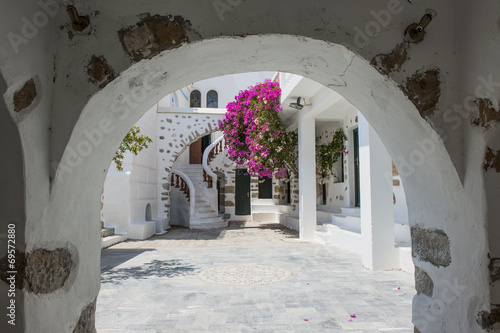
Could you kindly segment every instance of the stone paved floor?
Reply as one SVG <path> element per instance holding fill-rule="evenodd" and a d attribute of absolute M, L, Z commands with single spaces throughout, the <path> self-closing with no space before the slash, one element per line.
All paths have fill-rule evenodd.
<path fill-rule="evenodd" d="M 358 255 L 333 246 L 301 242 L 296 239 L 297 234 L 276 224 L 249 224 L 245 226 L 232 224 L 229 228 L 209 231 L 192 231 L 181 228 L 172 228 L 167 234 L 142 241 L 130 241 L 118 244 L 102 251 L 102 284 L 97 303 L 96 326 L 99 333 L 118 332 L 413 332 L 411 321 L 411 301 L 415 292 L 412 275 L 401 271 L 373 272 L 363 268 Z M 254 264 L 278 267 L 291 271 L 294 276 L 287 281 L 264 285 L 244 286 L 230 286 L 202 281 L 196 274 L 202 270 L 218 266 Z"/>

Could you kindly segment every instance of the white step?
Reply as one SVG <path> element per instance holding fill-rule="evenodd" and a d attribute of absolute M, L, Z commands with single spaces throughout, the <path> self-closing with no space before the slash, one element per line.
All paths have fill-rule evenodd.
<path fill-rule="evenodd" d="M 218 213 L 213 210 L 209 212 L 195 212 L 195 218 L 208 218 L 217 217 L 218 215 Z"/>
<path fill-rule="evenodd" d="M 354 232 L 360 233 L 361 227 L 361 219 L 360 217 L 352 216 L 348 216 L 333 214 L 332 217 L 331 224 L 337 225 L 343 229 Z"/>
<path fill-rule="evenodd" d="M 271 212 L 278 212 L 280 208 L 275 205 L 266 205 L 256 204 L 252 204 L 251 208 L 252 210 L 252 212 L 260 213 Z"/>
<path fill-rule="evenodd" d="M 278 212 L 253 212 L 252 210 L 252 221 L 255 222 L 279 222 L 278 218 L 279 214 Z"/>
<path fill-rule="evenodd" d="M 360 207 L 343 207 L 341 208 L 342 212 L 341 215 L 348 216 L 360 217 Z"/>
<path fill-rule="evenodd" d="M 110 236 L 104 237 L 101 240 L 101 248 L 106 248 L 108 247 L 124 241 L 128 238 L 126 234 L 115 234 Z"/>
<path fill-rule="evenodd" d="M 227 222 L 223 220 L 220 216 L 215 216 L 217 217 L 203 218 L 190 218 L 190 229 L 207 229 L 222 228 L 227 227 Z"/>
<path fill-rule="evenodd" d="M 195 206 L 195 211 L 198 213 L 205 213 L 214 212 L 214 211 L 209 205 L 207 206 Z"/>

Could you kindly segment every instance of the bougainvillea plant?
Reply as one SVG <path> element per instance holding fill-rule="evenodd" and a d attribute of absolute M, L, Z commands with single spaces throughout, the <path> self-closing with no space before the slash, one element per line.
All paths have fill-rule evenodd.
<path fill-rule="evenodd" d="M 316 146 L 316 164 L 317 174 L 320 183 L 324 183 L 331 177 L 329 176 L 335 175 L 334 165 L 338 160 L 342 154 L 346 154 L 348 153 L 345 146 L 345 142 L 347 138 L 342 128 L 340 128 L 333 134 L 333 138 L 330 143 Z"/>
<path fill-rule="evenodd" d="M 298 151 L 297 153 L 298 137 L 297 132 L 286 132 L 284 125 L 278 113 L 282 110 L 280 104 L 281 90 L 278 83 L 267 80 L 238 93 L 234 101 L 227 105 L 226 117 L 219 124 L 224 133 L 230 159 L 239 164 L 247 164 L 249 173 L 261 177 L 267 177 L 272 178 L 274 174 L 279 178 L 287 177 L 287 172 L 297 174 Z"/>

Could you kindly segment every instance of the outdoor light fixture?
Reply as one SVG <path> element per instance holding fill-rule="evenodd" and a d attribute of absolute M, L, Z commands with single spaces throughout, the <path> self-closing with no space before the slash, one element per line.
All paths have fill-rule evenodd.
<path fill-rule="evenodd" d="M 427 9 L 424 15 L 421 19 L 419 23 L 414 23 L 408 26 L 405 30 L 404 35 L 408 37 L 410 42 L 419 42 L 423 40 L 425 33 L 425 28 L 437 14 L 433 9 Z"/>
<path fill-rule="evenodd" d="M 88 18 L 83 16 L 79 16 L 77 9 L 73 6 L 73 1 L 63 0 L 62 4 L 65 7 L 68 14 L 72 22 L 72 29 L 78 32 L 84 33 L 88 32 L 88 30 L 90 26 L 90 22 Z"/>
<path fill-rule="evenodd" d="M 299 110 L 301 110 L 304 106 L 304 104 L 301 104 L 304 102 L 302 98 L 300 97 L 298 97 L 296 103 L 291 103 L 290 102 L 289 107 Z"/>

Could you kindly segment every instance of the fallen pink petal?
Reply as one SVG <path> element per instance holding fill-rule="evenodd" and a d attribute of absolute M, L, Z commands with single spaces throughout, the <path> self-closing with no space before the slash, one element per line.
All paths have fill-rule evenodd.
<path fill-rule="evenodd" d="M 310 320 L 305 318 L 304 317 L 304 321 L 308 322 Z"/>
<path fill-rule="evenodd" d="M 349 317 L 353 318 L 357 318 L 355 314 L 354 314 Z"/>
<path fill-rule="evenodd" d="M 351 322 L 354 320 L 350 319 L 347 321 Z"/>

